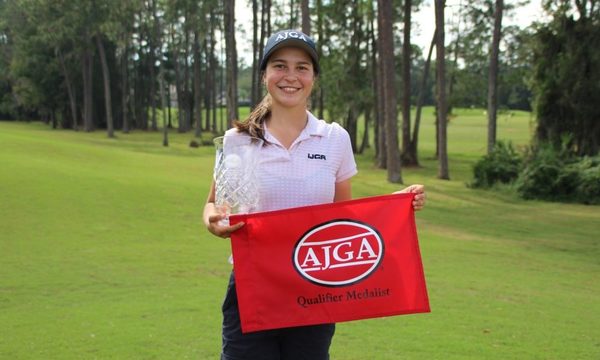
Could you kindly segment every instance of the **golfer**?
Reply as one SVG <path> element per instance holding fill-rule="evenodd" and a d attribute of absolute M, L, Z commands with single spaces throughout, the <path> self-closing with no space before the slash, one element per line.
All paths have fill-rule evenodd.
<path fill-rule="evenodd" d="M 307 108 L 312 89 L 320 72 L 319 61 L 314 41 L 307 35 L 297 30 L 283 30 L 272 35 L 265 46 L 260 66 L 262 73 L 262 81 L 268 92 L 245 121 L 236 123 L 235 128 L 227 131 L 225 136 L 250 136 L 262 139 L 264 143 L 259 152 L 260 160 L 258 168 L 259 190 L 259 199 L 258 211 L 264 211 L 351 200 L 351 179 L 357 171 L 348 133 L 340 125 L 317 119 Z M 234 272 L 232 272 L 226 296 L 222 307 L 223 315 L 221 360 L 301 360 L 329 360 L 329 349 L 335 329 L 335 324 L 328 324 L 268 330 L 242 334 L 235 288 Z M 204 210 L 204 223 L 212 234 L 225 238 L 244 225 L 242 222 L 228 227 L 219 221 L 225 217 L 215 206 L 215 185 L 213 181 Z M 400 191 L 414 193 L 413 209 L 419 210 L 425 205 L 425 194 L 423 185 L 412 185 Z"/>

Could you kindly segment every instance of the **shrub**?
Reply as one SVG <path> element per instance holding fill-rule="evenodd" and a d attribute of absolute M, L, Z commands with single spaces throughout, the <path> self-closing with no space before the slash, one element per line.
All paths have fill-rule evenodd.
<path fill-rule="evenodd" d="M 491 153 L 481 158 L 473 167 L 474 179 L 470 186 L 478 188 L 488 188 L 492 186 L 496 183 L 509 183 L 513 181 L 518 177 L 522 162 L 522 158 L 514 149 L 511 142 L 505 143 L 499 140 Z"/>
<path fill-rule="evenodd" d="M 524 167 L 515 183 L 517 191 L 524 199 L 540 199 L 554 201 L 577 202 L 589 204 L 600 204 L 600 158 L 579 158 L 572 155 L 565 147 L 557 149 L 549 145 L 542 145 L 535 149 L 525 158 Z"/>
<path fill-rule="evenodd" d="M 585 157 L 576 164 L 578 168 L 579 178 L 579 183 L 576 190 L 578 201 L 587 204 L 600 204 L 600 157 Z"/>
<path fill-rule="evenodd" d="M 569 183 L 569 178 L 572 182 L 574 177 L 563 174 L 563 170 L 568 159 L 568 153 L 562 151 L 558 151 L 551 146 L 545 144 L 531 150 L 525 161 L 524 168 L 517 180 L 516 185 L 517 191 L 523 198 L 530 199 L 566 200 L 565 195 L 569 193 L 575 185 Z"/>

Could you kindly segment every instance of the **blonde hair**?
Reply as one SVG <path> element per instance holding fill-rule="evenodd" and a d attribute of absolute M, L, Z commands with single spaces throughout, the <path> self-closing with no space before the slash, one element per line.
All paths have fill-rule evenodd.
<path fill-rule="evenodd" d="M 266 119 L 271 115 L 272 103 L 271 95 L 267 93 L 263 98 L 259 104 L 257 104 L 248 117 L 245 121 L 235 121 L 234 125 L 238 130 L 238 131 L 246 133 L 253 137 L 259 138 L 266 142 L 264 136 L 264 132 L 263 125 Z"/>

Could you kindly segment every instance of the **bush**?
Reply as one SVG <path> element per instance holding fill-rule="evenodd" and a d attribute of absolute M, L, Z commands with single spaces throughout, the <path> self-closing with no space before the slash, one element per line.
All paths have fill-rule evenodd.
<path fill-rule="evenodd" d="M 579 183 L 576 190 L 578 201 L 587 204 L 600 204 L 600 157 L 589 158 L 591 157 L 586 157 L 577 163 L 579 176 Z"/>
<path fill-rule="evenodd" d="M 532 151 L 525 159 L 523 168 L 515 183 L 517 191 L 523 198 L 555 201 L 576 202 L 590 204 L 600 204 L 600 158 L 591 158 L 587 157 L 581 158 L 575 157 L 565 148 L 558 150 L 549 145 L 542 145 Z"/>
<path fill-rule="evenodd" d="M 477 188 L 488 188 L 497 183 L 508 183 L 512 182 L 518 177 L 522 162 L 522 158 L 514 149 L 511 142 L 507 143 L 498 140 L 492 152 L 479 160 L 473 167 L 474 175 L 474 179 L 470 186 Z"/>
<path fill-rule="evenodd" d="M 564 200 L 568 200 L 568 194 L 573 192 L 575 185 L 575 179 L 569 171 L 563 172 L 569 157 L 567 151 L 559 151 L 548 145 L 543 145 L 532 150 L 525 160 L 524 168 L 517 180 L 516 185 L 517 191 L 523 198 L 530 199 Z"/>

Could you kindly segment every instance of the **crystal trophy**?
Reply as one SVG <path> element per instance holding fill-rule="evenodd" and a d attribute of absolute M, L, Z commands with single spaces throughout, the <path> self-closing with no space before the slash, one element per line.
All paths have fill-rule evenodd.
<path fill-rule="evenodd" d="M 229 222 L 229 215 L 234 214 L 250 213 L 257 209 L 259 197 L 258 192 L 257 167 L 259 160 L 258 154 L 263 144 L 261 139 L 248 136 L 239 136 L 218 137 L 213 140 L 216 149 L 214 174 L 215 186 L 215 204 L 219 212 L 225 214 L 225 219 L 221 222 L 227 226 Z"/>

